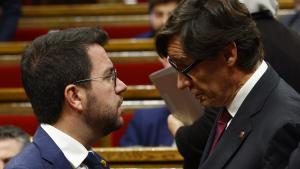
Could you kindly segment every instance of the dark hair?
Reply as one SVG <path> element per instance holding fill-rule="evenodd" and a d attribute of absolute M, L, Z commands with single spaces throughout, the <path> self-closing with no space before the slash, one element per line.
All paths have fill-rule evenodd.
<path fill-rule="evenodd" d="M 33 108 L 34 112 L 40 123 L 45 123 L 52 124 L 56 122 L 60 116 L 60 114 L 64 101 L 64 91 L 66 86 L 78 80 L 88 78 L 90 77 L 91 67 L 91 62 L 87 53 L 87 47 L 92 44 L 98 44 L 102 46 L 108 41 L 108 34 L 99 28 L 74 28 L 47 34 L 36 39 L 26 49 L 22 56 L 21 63 L 22 78 L 24 87 L 27 95 L 29 98 Z M 89 88 L 90 83 L 82 83 L 83 87 Z"/>
<path fill-rule="evenodd" d="M 158 54 L 162 57 L 166 57 L 168 54 L 167 48 L 173 37 L 178 37 L 181 42 L 184 51 L 188 57 L 194 58 L 192 59 L 214 57 L 225 47 L 232 42 L 236 43 L 238 54 L 237 65 L 244 69 L 251 69 L 259 61 L 263 60 L 263 50 L 259 32 L 254 21 L 253 21 L 249 12 L 246 7 L 237 0 L 186 0 L 181 2 L 170 17 L 166 24 L 158 34 L 155 43 Z"/>
<path fill-rule="evenodd" d="M 170 3 L 173 2 L 178 3 L 182 0 L 148 0 L 148 9 L 149 13 L 151 13 L 154 7 L 158 5 Z"/>
<path fill-rule="evenodd" d="M 22 147 L 23 147 L 30 142 L 30 139 L 28 134 L 21 129 L 15 126 L 10 125 L 6 125 L 4 126 L 0 126 L 0 140 L 11 139 L 15 139 L 19 142 L 22 143 Z"/>

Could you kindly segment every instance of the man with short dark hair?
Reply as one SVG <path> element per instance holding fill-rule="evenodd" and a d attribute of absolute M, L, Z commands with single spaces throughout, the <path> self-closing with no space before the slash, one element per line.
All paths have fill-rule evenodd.
<path fill-rule="evenodd" d="M 97 28 L 76 28 L 47 34 L 36 39 L 26 49 L 22 56 L 21 63 L 22 79 L 26 93 L 29 98 L 36 116 L 41 125 L 37 130 L 33 139 L 33 143 L 28 145 L 25 149 L 8 164 L 7 169 L 17 168 L 38 169 L 57 168 L 70 169 L 74 168 L 78 169 L 87 168 L 91 169 L 96 168 L 109 168 L 108 164 L 99 156 L 91 150 L 91 146 L 100 138 L 121 127 L 123 123 L 120 107 L 122 103 L 122 98 L 121 93 L 126 90 L 126 86 L 122 81 L 117 78 L 116 70 L 103 47 L 107 41 L 108 38 L 105 32 Z"/>
<path fill-rule="evenodd" d="M 187 88 L 192 92 L 202 105 L 206 107 L 219 107 L 219 114 L 211 132 L 202 155 L 199 169 L 252 169 L 263 168 L 263 156 L 269 141 L 278 128 L 288 122 L 300 122 L 300 99 L 299 94 L 277 75 L 270 65 L 264 61 L 264 52 L 259 32 L 247 8 L 237 0 L 184 0 L 175 10 L 167 22 L 165 27 L 157 34 L 156 49 L 160 56 L 168 59 L 169 63 L 179 72 L 177 84 L 179 88 L 183 89 Z"/>
<path fill-rule="evenodd" d="M 286 15 L 284 15 L 278 19 L 282 22 L 282 23 L 290 29 L 295 32 L 299 35 L 300 35 L 300 0 L 294 0 L 294 7 L 295 7 L 294 11 Z"/>
<path fill-rule="evenodd" d="M 15 126 L 9 125 L 5 125 L 7 126 L 0 126 L 0 169 L 3 169 L 6 164 L 9 160 L 15 156 L 30 142 L 29 135 L 21 129 Z"/>
<path fill-rule="evenodd" d="M 156 32 L 160 30 L 164 25 L 174 9 L 175 9 L 180 0 L 149 0 L 148 3 L 148 7 L 149 17 L 151 29 L 150 31 L 143 33 L 137 36 L 137 38 L 151 38 L 155 36 Z"/>

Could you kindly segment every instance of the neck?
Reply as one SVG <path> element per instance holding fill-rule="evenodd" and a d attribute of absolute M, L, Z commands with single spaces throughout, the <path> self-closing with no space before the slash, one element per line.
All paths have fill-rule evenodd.
<path fill-rule="evenodd" d="M 72 116 L 70 116 L 66 117 L 62 115 L 62 116 L 57 123 L 56 122 L 53 126 L 66 134 L 70 136 L 79 142 L 85 147 L 89 150 L 96 141 L 101 137 L 99 133 L 100 133 L 100 131 L 97 133 L 88 126 L 79 118 Z"/>
<path fill-rule="evenodd" d="M 234 69 L 234 73 L 232 73 L 233 85 L 232 93 L 230 97 L 227 100 L 225 106 L 226 104 L 226 107 L 230 105 L 234 98 L 237 94 L 243 85 L 247 82 L 257 69 L 261 63 L 262 62 L 258 62 L 253 68 L 249 70 L 245 70 L 240 68 L 236 68 Z"/>

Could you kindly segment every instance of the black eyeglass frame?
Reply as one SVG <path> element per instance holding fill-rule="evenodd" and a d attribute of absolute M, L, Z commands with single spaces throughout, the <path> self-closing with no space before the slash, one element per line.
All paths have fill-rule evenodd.
<path fill-rule="evenodd" d="M 190 79 L 191 79 L 190 75 L 188 75 L 188 72 L 192 69 L 198 64 L 204 60 L 203 58 L 199 59 L 201 58 L 198 58 L 192 62 L 192 63 L 182 70 L 181 71 L 172 59 L 168 56 L 167 55 L 167 60 L 173 68 L 177 70 L 177 71 L 181 73 Z"/>
<path fill-rule="evenodd" d="M 114 68 L 111 74 L 106 76 L 96 76 L 98 77 L 89 78 L 78 80 L 72 83 L 76 84 L 81 83 L 82 83 L 95 80 L 102 78 L 103 79 L 111 77 L 114 82 L 114 87 L 116 87 L 117 75 L 117 70 Z"/>

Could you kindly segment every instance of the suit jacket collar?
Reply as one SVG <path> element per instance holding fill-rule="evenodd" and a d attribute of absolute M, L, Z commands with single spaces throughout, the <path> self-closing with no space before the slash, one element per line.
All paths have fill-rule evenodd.
<path fill-rule="evenodd" d="M 62 169 L 60 168 L 68 169 L 72 169 L 72 167 L 70 163 L 66 158 L 62 152 L 59 148 L 45 131 L 40 127 L 39 127 L 36 132 L 33 139 L 33 144 L 35 144 L 38 148 L 41 154 L 41 156 L 44 160 L 48 162 L 49 166 L 53 166 L 50 168 L 57 169 Z"/>
<path fill-rule="evenodd" d="M 212 143 L 214 139 L 216 125 L 215 123 L 214 128 L 211 132 L 200 163 L 200 168 L 204 169 L 208 168 L 219 169 L 223 168 L 229 160 L 235 154 L 251 132 L 252 128 L 252 116 L 259 112 L 265 102 L 265 101 L 274 88 L 278 85 L 280 79 L 276 72 L 268 64 L 268 69 L 254 87 L 243 102 L 236 115 L 232 120 L 226 131 L 221 138 L 217 146 L 212 154 L 209 154 Z"/>
<path fill-rule="evenodd" d="M 269 10 L 265 10 L 263 11 L 262 11 L 254 13 L 251 14 L 252 18 L 256 20 L 257 19 L 273 19 L 274 18 L 272 14 Z"/>

